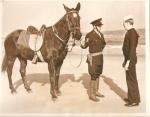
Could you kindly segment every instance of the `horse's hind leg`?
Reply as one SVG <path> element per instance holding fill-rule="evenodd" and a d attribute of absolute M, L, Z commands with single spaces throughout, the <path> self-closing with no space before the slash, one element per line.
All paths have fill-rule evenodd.
<path fill-rule="evenodd" d="M 22 57 L 18 57 L 18 58 L 20 62 L 20 72 L 23 82 L 25 88 L 29 93 L 31 91 L 30 87 L 27 82 L 26 76 L 26 72 L 27 60 L 23 59 Z"/>
<path fill-rule="evenodd" d="M 10 88 L 12 94 L 15 93 L 16 93 L 16 91 L 13 85 L 12 80 L 12 76 L 11 78 L 12 74 L 12 71 L 13 67 L 16 57 L 9 56 L 8 59 L 7 72 L 9 84 L 9 88 Z"/>
<path fill-rule="evenodd" d="M 49 60 L 51 61 L 48 63 L 49 75 L 50 75 L 49 78 L 50 76 L 50 81 L 51 85 L 50 92 L 52 96 L 52 100 L 53 98 L 54 102 L 57 97 L 55 90 L 55 81 L 56 75 L 56 71 L 53 60 Z"/>

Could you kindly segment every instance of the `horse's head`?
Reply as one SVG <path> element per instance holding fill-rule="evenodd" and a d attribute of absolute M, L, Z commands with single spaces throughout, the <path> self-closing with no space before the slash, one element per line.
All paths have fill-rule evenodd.
<path fill-rule="evenodd" d="M 76 7 L 77 8 L 73 8 L 71 9 L 64 5 L 64 9 L 66 10 L 66 20 L 68 24 L 69 31 L 71 32 L 74 39 L 79 40 L 80 40 L 80 39 L 82 35 L 80 31 L 80 18 L 79 13 L 80 7 L 80 3 L 78 3 Z"/>

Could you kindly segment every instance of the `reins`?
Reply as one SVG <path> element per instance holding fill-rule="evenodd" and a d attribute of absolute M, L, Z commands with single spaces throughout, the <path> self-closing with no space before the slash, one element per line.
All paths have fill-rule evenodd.
<path fill-rule="evenodd" d="M 70 65 L 74 67 L 75 68 L 79 68 L 82 62 L 83 58 L 83 50 L 81 48 L 80 55 L 80 61 L 78 65 L 76 65 L 76 66 L 71 63 L 71 60 L 69 61 Z M 75 45 L 75 39 L 74 42 L 71 44 L 73 45 L 70 51 L 68 52 L 72 52 L 72 50 Z M 80 42 L 81 44 L 81 41 Z"/>

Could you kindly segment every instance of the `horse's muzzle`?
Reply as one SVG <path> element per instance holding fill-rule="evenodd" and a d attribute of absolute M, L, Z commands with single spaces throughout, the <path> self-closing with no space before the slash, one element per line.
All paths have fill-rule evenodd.
<path fill-rule="evenodd" d="M 73 38 L 77 40 L 80 40 L 81 39 L 82 33 L 80 31 L 76 31 L 78 32 L 73 33 Z"/>

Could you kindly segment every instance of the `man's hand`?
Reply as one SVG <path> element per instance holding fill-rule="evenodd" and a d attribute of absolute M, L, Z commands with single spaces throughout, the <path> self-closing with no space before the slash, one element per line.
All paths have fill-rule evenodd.
<path fill-rule="evenodd" d="M 124 68 L 127 72 L 129 69 L 129 65 L 130 61 L 128 60 L 125 65 Z"/>
<path fill-rule="evenodd" d="M 123 69 L 124 68 L 126 64 L 125 60 L 122 64 Z"/>
<path fill-rule="evenodd" d="M 82 44 L 80 40 L 80 47 L 82 48 L 83 45 Z"/>
<path fill-rule="evenodd" d="M 85 39 L 81 39 L 80 42 L 80 47 L 83 48 L 85 43 Z"/>

